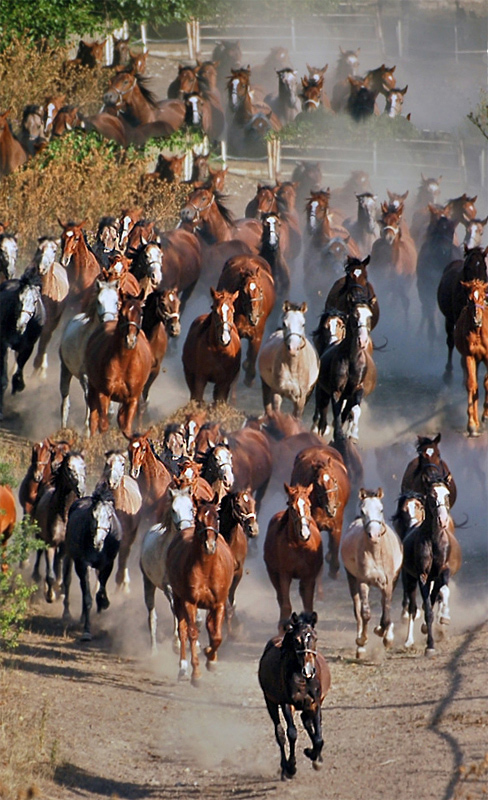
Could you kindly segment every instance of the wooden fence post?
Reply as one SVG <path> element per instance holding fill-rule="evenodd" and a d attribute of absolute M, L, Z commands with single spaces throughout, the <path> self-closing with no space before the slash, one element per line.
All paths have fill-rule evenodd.
<path fill-rule="evenodd" d="M 273 134 L 267 141 L 268 170 L 269 178 L 276 182 L 278 176 L 280 171 L 281 161 L 281 140 Z"/>

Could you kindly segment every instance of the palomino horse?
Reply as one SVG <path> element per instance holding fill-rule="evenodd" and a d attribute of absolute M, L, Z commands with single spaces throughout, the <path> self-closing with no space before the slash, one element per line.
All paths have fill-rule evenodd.
<path fill-rule="evenodd" d="M 320 531 L 326 531 L 328 535 L 328 550 L 326 556 L 326 561 L 329 565 L 329 574 L 331 578 L 337 578 L 340 566 L 338 555 L 345 509 L 350 495 L 350 482 L 346 468 L 339 453 L 333 448 L 325 444 L 304 449 L 297 454 L 290 479 L 292 485 L 314 486 L 310 497 L 311 503 L 311 513 Z"/>
<path fill-rule="evenodd" d="M 0 485 L 0 571 L 4 573 L 8 571 L 8 566 L 6 556 L 7 543 L 13 532 L 17 517 L 14 493 L 8 485 Z"/>
<path fill-rule="evenodd" d="M 204 649 L 207 669 L 213 669 L 217 660 L 217 652 L 222 640 L 222 627 L 230 590 L 234 577 L 234 559 L 231 549 L 219 532 L 218 507 L 213 503 L 199 500 L 196 507 L 194 527 L 184 531 L 175 538 L 168 549 L 167 560 L 168 576 L 172 591 L 174 607 L 177 618 L 180 643 L 179 678 L 183 679 L 187 677 L 188 662 L 186 656 L 187 639 L 190 643 L 192 672 L 191 679 L 192 685 L 198 685 L 201 675 L 197 648 L 198 630 L 196 620 L 198 607 L 207 610 L 206 625 L 210 644 Z"/>
<path fill-rule="evenodd" d="M 18 139 L 13 135 L 7 117 L 10 111 L 8 110 L 0 115 L 0 178 L 10 174 L 19 167 L 23 165 L 29 158 L 28 154 Z"/>
<path fill-rule="evenodd" d="M 90 620 L 92 601 L 88 571 L 90 567 L 97 571 L 98 587 L 96 594 L 97 611 L 100 612 L 110 606 L 106 589 L 106 585 L 111 574 L 119 549 L 122 536 L 122 529 L 115 510 L 114 498 L 110 488 L 96 488 L 92 495 L 75 501 L 71 506 L 66 527 L 65 550 L 63 568 L 64 609 L 63 620 L 70 620 L 69 594 L 73 561 L 79 578 L 82 597 L 82 620 L 84 629 L 81 640 L 89 642 L 92 638 Z"/>
<path fill-rule="evenodd" d="M 22 391 L 25 387 L 23 372 L 24 366 L 31 355 L 41 333 L 45 318 L 45 311 L 41 297 L 41 292 L 38 280 L 27 271 L 21 277 L 5 281 L 0 284 L 0 419 L 3 419 L 3 404 L 4 394 L 8 384 L 8 368 L 7 357 L 9 348 L 16 352 L 17 369 L 12 376 L 12 394 Z"/>
<path fill-rule="evenodd" d="M 462 284 L 475 279 L 484 281 L 488 280 L 488 274 L 486 258 L 488 254 L 488 249 L 477 246 L 470 248 L 464 245 L 464 259 L 455 260 L 446 266 L 440 280 L 437 292 L 437 298 L 438 306 L 445 318 L 445 325 L 448 354 L 444 375 L 444 379 L 448 384 L 452 379 L 452 355 L 454 347 L 454 331 L 456 323 L 467 299 L 467 293 L 465 288 Z"/>
<path fill-rule="evenodd" d="M 299 589 L 304 611 L 311 614 L 313 610 L 316 582 L 323 565 L 323 549 L 320 531 L 312 515 L 310 496 L 313 490 L 312 483 L 307 487 L 301 485 L 291 486 L 284 484 L 287 497 L 287 509 L 274 514 L 269 523 L 264 544 L 263 556 L 270 580 L 276 592 L 279 609 L 279 619 L 278 626 L 279 632 L 283 632 L 287 621 L 293 611 L 290 596 L 290 589 L 293 578 L 299 580 Z"/>
<path fill-rule="evenodd" d="M 33 265 L 42 279 L 42 288 L 41 295 L 46 314 L 46 321 L 43 327 L 33 365 L 35 370 L 39 370 L 41 378 L 46 378 L 48 364 L 47 349 L 53 333 L 58 326 L 67 303 L 69 288 L 69 282 L 65 268 L 56 261 L 56 253 L 59 241 L 48 237 L 39 237 L 38 246 L 33 261 Z"/>
<path fill-rule="evenodd" d="M 267 321 L 274 307 L 276 296 L 274 281 L 269 271 L 268 263 L 259 256 L 250 256 L 242 255 L 229 259 L 223 269 L 217 285 L 217 291 L 225 290 L 231 293 L 238 292 L 234 307 L 234 320 L 240 339 L 248 339 L 248 345 L 246 358 L 242 365 L 245 373 L 244 381 L 247 386 L 251 386 L 256 374 L 256 360 L 262 342 Z"/>
<path fill-rule="evenodd" d="M 55 473 L 52 481 L 45 489 L 37 503 L 34 512 L 34 517 L 39 526 L 38 537 L 44 541 L 48 548 L 44 552 L 46 564 L 46 599 L 49 603 L 54 601 L 56 595 L 55 586 L 59 582 L 62 558 L 64 550 L 64 542 L 69 510 L 73 502 L 84 495 L 86 482 L 86 466 L 83 455 L 76 452 L 70 451 L 65 454 L 61 464 Z M 33 574 L 33 580 L 40 584 L 39 564 L 43 553 L 39 550 L 37 554 Z"/>
<path fill-rule="evenodd" d="M 321 707 L 330 686 L 331 680 L 329 668 L 324 656 L 317 650 L 317 636 L 315 630 L 317 616 L 315 612 L 311 614 L 302 613 L 298 616 L 295 612 L 286 623 L 284 636 L 269 640 L 259 661 L 258 676 L 268 711 L 274 725 L 275 735 L 281 754 L 281 777 L 283 781 L 296 775 L 296 761 L 295 752 L 297 736 L 297 730 L 293 720 L 295 710 L 301 712 L 301 718 L 305 729 L 311 739 L 312 747 L 304 749 L 304 753 L 312 762 L 314 769 L 320 769 L 323 761 L 321 754 L 323 747 Z M 285 732 L 281 724 L 279 712 L 280 707 L 286 723 L 289 748 L 289 755 L 287 759 L 285 747 Z"/>
<path fill-rule="evenodd" d="M 71 222 L 64 223 L 59 220 L 58 221 L 63 230 L 61 237 L 61 265 L 66 268 L 70 289 L 68 299 L 69 307 L 78 311 L 85 312 L 92 296 L 92 288 L 101 271 L 100 265 L 95 255 L 88 246 L 83 229 L 84 222 L 78 224 Z"/>
<path fill-rule="evenodd" d="M 121 526 L 122 532 L 118 557 L 118 566 L 115 578 L 116 586 L 128 594 L 130 590 L 130 579 L 128 565 L 129 554 L 136 537 L 142 514 L 142 497 L 136 480 L 130 476 L 125 474 L 126 455 L 120 451 L 111 450 L 105 453 L 105 462 L 101 478 L 97 485 L 97 489 L 105 486 L 113 493 L 114 507 Z"/>
<path fill-rule="evenodd" d="M 137 433 L 128 438 L 128 451 L 131 477 L 137 480 L 143 501 L 144 517 L 150 522 L 159 521 L 162 513 L 162 500 L 165 492 L 172 479 L 172 475 L 158 456 L 155 451 L 153 443 L 147 433 Z"/>
<path fill-rule="evenodd" d="M 425 517 L 423 521 L 412 528 L 403 541 L 403 565 L 402 574 L 405 590 L 409 598 L 408 612 L 409 616 L 408 632 L 405 647 L 410 648 L 414 643 L 413 630 L 417 613 L 416 588 L 418 583 L 423 603 L 425 623 L 421 630 L 427 634 L 427 640 L 425 654 L 429 656 L 435 653 L 433 630 L 433 608 L 437 600 L 439 601 L 439 621 L 443 626 L 450 622 L 449 597 L 449 580 L 460 568 L 462 559 L 460 546 L 455 536 L 454 525 L 449 510 L 449 488 L 443 481 L 435 481 L 431 485 L 424 499 Z"/>
<path fill-rule="evenodd" d="M 219 529 L 220 533 L 228 544 L 234 557 L 234 577 L 229 592 L 227 614 L 227 623 L 230 635 L 234 635 L 234 627 L 236 623 L 235 604 L 235 594 L 243 575 L 245 561 L 248 550 L 248 539 L 254 539 L 259 533 L 255 501 L 250 488 L 240 491 L 230 492 L 222 498 L 219 507 Z"/>
<path fill-rule="evenodd" d="M 297 418 L 302 416 L 306 403 L 312 392 L 319 374 L 319 360 L 314 347 L 305 334 L 305 317 L 307 309 L 306 302 L 299 305 L 286 301 L 283 305 L 283 312 L 281 329 L 272 334 L 262 347 L 258 359 L 258 367 L 262 383 L 264 412 L 279 411 L 283 396 L 293 402 L 293 413 Z"/>
<path fill-rule="evenodd" d="M 417 436 L 416 450 L 418 455 L 407 464 L 401 480 L 401 492 L 413 491 L 425 495 L 433 476 L 440 477 L 449 486 L 450 494 L 449 499 L 451 508 L 455 504 L 457 497 L 457 487 L 448 465 L 441 457 L 439 446 L 441 439 L 441 432 L 434 437 Z"/>
<path fill-rule="evenodd" d="M 24 514 L 32 516 L 37 502 L 44 490 L 49 484 L 60 465 L 65 455 L 71 448 L 71 444 L 63 441 L 54 442 L 49 437 L 32 445 L 31 462 L 23 479 L 20 484 L 18 492 L 18 498 Z"/>
<path fill-rule="evenodd" d="M 385 649 L 392 645 L 394 634 L 394 626 L 391 620 L 391 606 L 392 594 L 402 566 L 403 548 L 399 536 L 386 523 L 384 519 L 382 498 L 384 490 L 370 491 L 361 488 L 359 493 L 360 507 L 360 517 L 354 520 L 342 536 L 340 548 L 340 556 L 346 570 L 357 626 L 356 646 L 357 645 L 356 657 L 361 658 L 365 653 L 365 647 L 368 637 L 368 623 L 371 617 L 369 602 L 369 589 L 372 585 L 380 590 L 382 598 L 382 613 L 379 625 L 373 631 L 382 638 Z"/>
<path fill-rule="evenodd" d="M 108 412 L 111 400 L 120 404 L 117 416 L 118 424 L 123 433 L 130 436 L 132 432 L 132 427 L 140 402 L 143 390 L 149 378 L 153 362 L 153 355 L 145 334 L 141 331 L 143 311 L 141 297 L 135 298 L 129 295 L 123 298 L 116 322 L 108 322 L 96 329 L 87 341 L 85 351 L 85 366 L 88 385 L 88 393 L 87 398 L 90 411 L 90 435 L 94 435 L 97 429 L 102 433 L 108 430 L 109 424 Z"/>
<path fill-rule="evenodd" d="M 370 268 L 378 286 L 383 285 L 385 300 L 392 302 L 399 300 L 403 308 L 406 323 L 408 326 L 408 314 L 410 303 L 409 292 L 414 280 L 417 260 L 417 253 L 413 239 L 403 231 L 401 225 L 403 210 L 402 204 L 397 211 L 391 210 L 385 202 L 382 206 L 382 216 L 380 220 L 381 235 L 374 243 L 371 250 L 371 261 Z"/>
<path fill-rule="evenodd" d="M 86 312 L 77 314 L 69 321 L 62 334 L 59 351 L 60 359 L 60 389 L 62 401 L 61 406 L 61 424 L 63 428 L 67 428 L 70 406 L 69 392 L 71 380 L 73 376 L 79 380 L 87 403 L 88 384 L 86 376 L 85 359 L 85 353 L 86 345 L 92 333 L 100 326 L 109 321 L 113 321 L 117 319 L 119 304 L 118 282 L 104 282 L 97 280 L 94 288 L 95 292 L 92 297 Z M 87 404 L 85 419 L 85 428 L 89 426 L 89 413 Z"/>
<path fill-rule="evenodd" d="M 457 321 L 454 333 L 454 343 L 461 356 L 463 370 L 468 399 L 467 409 L 468 421 L 467 429 L 469 436 L 478 436 L 481 431 L 481 426 L 488 418 L 488 304 L 487 300 L 488 282 L 475 279 L 466 283 L 461 284 L 468 291 L 468 299 Z M 485 395 L 480 426 L 478 411 L 479 391 L 478 386 L 478 368 L 480 363 L 484 364 L 486 372 L 484 379 L 484 389 Z"/>
<path fill-rule="evenodd" d="M 190 393 L 190 399 L 203 402 L 205 388 L 208 382 L 214 383 L 213 397 L 214 402 L 227 401 L 231 387 L 239 372 L 241 357 L 241 348 L 239 335 L 234 322 L 234 304 L 239 292 L 217 291 L 211 288 L 212 306 L 210 313 L 199 316 L 193 321 L 184 344 L 182 356 L 185 377 Z"/>
<path fill-rule="evenodd" d="M 346 334 L 343 340 L 331 347 L 327 347 L 320 357 L 320 367 L 316 390 L 316 404 L 314 416 L 314 426 L 323 435 L 327 430 L 327 414 L 329 403 L 332 402 L 334 429 L 334 438 L 339 439 L 343 434 L 343 424 L 348 421 L 346 436 L 357 440 L 359 435 L 359 421 L 362 399 L 370 394 L 376 386 L 376 368 L 371 354 L 372 348 L 370 332 L 371 309 L 367 303 L 361 300 L 352 307 L 346 323 Z"/>

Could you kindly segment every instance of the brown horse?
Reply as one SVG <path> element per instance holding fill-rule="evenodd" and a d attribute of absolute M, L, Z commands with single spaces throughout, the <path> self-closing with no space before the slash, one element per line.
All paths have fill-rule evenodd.
<path fill-rule="evenodd" d="M 260 219 L 262 214 L 273 213 L 278 213 L 278 207 L 276 194 L 278 186 L 271 186 L 267 184 L 258 183 L 255 196 L 247 203 L 245 210 L 245 217 Z"/>
<path fill-rule="evenodd" d="M 413 284 L 417 260 L 417 253 L 412 237 L 401 228 L 403 209 L 403 204 L 397 210 L 393 210 L 384 202 L 381 207 L 382 215 L 380 222 L 380 236 L 373 244 L 371 251 L 371 258 L 370 269 L 379 287 L 383 285 L 385 300 L 392 305 L 399 299 L 403 309 L 407 326 L 410 302 L 409 293 Z"/>
<path fill-rule="evenodd" d="M 446 266 L 440 280 L 437 292 L 437 302 L 440 309 L 445 318 L 445 325 L 448 356 L 444 376 L 445 383 L 449 383 L 452 379 L 452 355 L 454 347 L 454 331 L 456 323 L 467 299 L 467 292 L 463 284 L 475 279 L 488 281 L 488 273 L 486 260 L 488 249 L 477 246 L 469 248 L 465 245 L 464 250 L 464 259 L 456 259 Z"/>
<path fill-rule="evenodd" d="M 160 521 L 162 510 L 162 500 L 165 492 L 173 477 L 155 451 L 153 443 L 149 437 L 149 430 L 145 433 L 136 433 L 129 437 L 128 451 L 131 477 L 137 480 L 143 501 L 144 515 L 149 522 Z"/>
<path fill-rule="evenodd" d="M 221 274 L 217 287 L 217 291 L 225 290 L 231 293 L 238 292 L 234 307 L 234 322 L 237 328 L 240 338 L 249 340 L 246 358 L 242 365 L 245 373 L 244 381 L 247 386 L 251 386 L 256 374 L 256 360 L 262 342 L 266 324 L 275 304 L 276 295 L 273 277 L 269 272 L 269 267 L 266 261 L 258 256 L 251 256 L 241 255 L 228 260 Z"/>
<path fill-rule="evenodd" d="M 10 174 L 19 167 L 23 165 L 29 158 L 28 154 L 18 139 L 13 135 L 7 117 L 10 111 L 8 110 L 0 115 L 0 178 Z"/>
<path fill-rule="evenodd" d="M 213 396 L 214 402 L 227 401 L 231 387 L 239 372 L 241 357 L 241 347 L 239 335 L 234 322 L 234 304 L 238 296 L 238 292 L 217 291 L 211 288 L 212 306 L 210 313 L 199 316 L 193 321 L 184 344 L 182 358 L 185 377 L 190 393 L 190 399 L 203 402 L 205 388 L 208 381 L 214 384 Z"/>
<path fill-rule="evenodd" d="M 467 429 L 469 436 L 480 436 L 481 429 L 478 412 L 478 368 L 480 363 L 484 364 L 486 372 L 484 380 L 484 386 L 485 396 L 481 421 L 481 426 L 488 417 L 488 305 L 487 300 L 488 282 L 476 279 L 462 284 L 468 293 L 468 299 L 457 321 L 454 333 L 454 343 L 461 356 L 463 370 L 468 399 L 467 411 L 468 419 Z"/>
<path fill-rule="evenodd" d="M 368 623 L 371 617 L 369 602 L 369 587 L 374 586 L 380 590 L 382 598 L 382 613 L 379 625 L 373 631 L 382 638 L 385 649 L 392 645 L 394 634 L 394 626 L 391 620 L 391 606 L 392 594 L 402 567 L 403 548 L 399 536 L 386 523 L 384 519 L 382 498 L 384 490 L 370 491 L 361 488 L 359 492 L 360 508 L 360 517 L 354 520 L 342 536 L 340 548 L 340 556 L 346 570 L 357 625 L 356 646 L 356 658 L 363 658 L 368 637 Z"/>
<path fill-rule="evenodd" d="M 323 564 L 323 549 L 320 531 L 313 517 L 310 496 L 313 490 L 312 483 L 307 488 L 301 485 L 291 486 L 284 484 L 287 497 L 287 509 L 274 514 L 269 523 L 264 544 L 263 555 L 267 571 L 272 584 L 276 591 L 280 614 L 278 626 L 279 632 L 284 632 L 286 622 L 292 614 L 290 588 L 293 579 L 299 579 L 299 590 L 305 612 L 313 613 L 315 586 Z"/>
<path fill-rule="evenodd" d="M 158 101 L 153 94 L 147 87 L 147 79 L 139 74 L 125 70 L 115 74 L 110 81 L 103 98 L 105 105 L 115 107 L 118 113 L 122 113 L 130 123 L 136 126 L 141 125 L 139 132 L 143 140 L 155 135 L 164 136 L 169 135 L 182 126 L 185 118 L 185 105 L 183 101 L 178 99 L 162 101 Z"/>
<path fill-rule="evenodd" d="M 337 578 L 339 570 L 339 559 L 338 555 L 345 509 L 350 495 L 350 482 L 346 468 L 339 453 L 333 448 L 325 444 L 301 450 L 296 456 L 291 476 L 291 485 L 314 486 L 310 497 L 311 503 L 311 513 L 320 531 L 326 531 L 328 535 L 328 549 L 325 560 L 329 565 L 329 574 L 332 579 Z"/>
<path fill-rule="evenodd" d="M 48 437 L 43 440 L 33 444 L 31 454 L 31 462 L 23 479 L 20 484 L 18 492 L 19 502 L 25 515 L 32 515 L 37 502 L 59 467 L 65 455 L 71 449 L 71 443 L 62 441 L 56 443 Z"/>
<path fill-rule="evenodd" d="M 450 593 L 449 584 L 450 579 L 460 568 L 462 559 L 460 546 L 455 536 L 454 524 L 449 511 L 449 487 L 438 479 L 431 484 L 424 500 L 425 519 L 408 532 L 403 542 L 403 562 L 402 575 L 404 582 L 404 587 L 409 599 L 408 611 L 409 617 L 408 631 L 405 647 L 410 648 L 414 645 L 413 629 L 417 613 L 416 588 L 418 583 L 423 603 L 425 623 L 422 627 L 422 631 L 427 634 L 427 640 L 425 654 L 429 656 L 435 653 L 433 630 L 434 615 L 433 610 L 435 603 L 439 601 L 439 621 L 442 626 L 450 623 L 449 597 Z"/>
<path fill-rule="evenodd" d="M 413 491 L 424 495 L 433 476 L 439 476 L 450 488 L 450 507 L 454 506 L 457 496 L 457 488 L 453 477 L 448 466 L 441 456 L 439 446 L 441 439 L 441 432 L 434 437 L 418 436 L 416 448 L 418 455 L 407 464 L 401 480 L 401 492 Z"/>
<path fill-rule="evenodd" d="M 66 268 L 70 288 L 68 296 L 68 305 L 72 311 L 86 311 L 91 299 L 95 282 L 101 271 L 100 265 L 95 255 L 88 245 L 83 228 L 84 222 L 78 223 L 70 222 L 64 223 L 58 219 L 59 223 L 63 230 L 61 237 L 61 265 Z"/>
<path fill-rule="evenodd" d="M 354 304 L 355 296 L 363 294 L 363 298 L 367 303 L 371 311 L 370 330 L 374 329 L 379 321 L 380 311 L 375 289 L 369 280 L 367 268 L 370 261 L 370 255 L 362 260 L 348 256 L 344 269 L 346 274 L 334 283 L 326 298 L 325 306 L 326 310 L 334 309 L 348 314 Z"/>
<path fill-rule="evenodd" d="M 202 187 L 195 190 L 190 194 L 180 213 L 181 221 L 197 225 L 199 236 L 208 244 L 236 239 L 244 242 L 257 253 L 259 249 L 262 233 L 262 226 L 256 219 L 249 219 L 235 220 L 232 215 L 224 204 L 222 195 L 208 188 Z"/>
<path fill-rule="evenodd" d="M 306 76 L 302 78 L 302 90 L 300 94 L 302 112 L 307 113 L 314 113 L 320 110 L 325 109 L 331 110 L 331 103 L 324 89 L 324 78 L 322 76 L 317 79 Z"/>
<path fill-rule="evenodd" d="M 184 65 L 180 63 L 178 66 L 178 71 L 176 76 L 170 83 L 167 90 L 167 97 L 170 99 L 179 99 L 183 100 L 185 95 L 198 90 L 198 85 L 197 68 L 189 65 Z"/>
<path fill-rule="evenodd" d="M 317 636 L 315 630 L 317 616 L 315 612 L 311 614 L 302 613 L 298 616 L 295 612 L 286 623 L 284 636 L 269 640 L 259 662 L 258 677 L 264 696 L 267 708 L 274 725 L 276 738 L 281 754 L 281 779 L 285 780 L 296 775 L 296 761 L 295 754 L 297 731 L 293 719 L 295 710 L 300 711 L 304 727 L 311 739 L 312 747 L 304 750 L 306 757 L 311 759 L 314 769 L 319 770 L 323 764 L 321 752 L 323 748 L 321 706 L 330 686 L 331 680 L 329 667 L 324 657 L 317 649 Z M 285 748 L 285 732 L 280 721 L 280 707 L 286 723 L 289 746 L 289 755 L 287 759 Z"/>
<path fill-rule="evenodd" d="M 253 539 L 258 536 L 259 531 L 255 501 L 250 488 L 244 490 L 227 493 L 222 499 L 219 506 L 219 529 L 220 533 L 228 544 L 234 558 L 234 576 L 229 592 L 227 614 L 227 623 L 230 635 L 234 635 L 236 622 L 235 603 L 235 594 L 243 576 L 245 560 L 248 552 L 248 539 Z"/>
<path fill-rule="evenodd" d="M 267 95 L 266 100 L 280 121 L 284 124 L 292 122 L 300 111 L 301 107 L 298 91 L 297 71 L 285 66 L 284 68 L 277 70 L 278 80 L 278 96 Z"/>
<path fill-rule="evenodd" d="M 265 156 L 267 151 L 266 138 L 270 133 L 279 131 L 282 125 L 279 119 L 268 104 L 257 98 L 259 93 L 264 97 L 264 89 L 261 93 L 256 86 L 253 90 L 249 85 L 250 77 L 250 69 L 241 69 L 237 71 L 233 70 L 228 83 L 229 103 L 230 109 L 228 131 L 228 150 L 235 156 L 247 156 L 253 158 Z"/>
<path fill-rule="evenodd" d="M 17 517 L 14 493 L 8 485 L 0 485 L 0 571 L 5 574 L 9 568 L 7 561 L 6 554 L 7 543 L 13 532 Z"/>
<path fill-rule="evenodd" d="M 190 643 L 192 672 L 191 679 L 192 685 L 198 685 L 201 675 L 197 648 L 198 630 L 196 622 L 197 608 L 207 610 L 206 625 L 210 643 L 205 649 L 207 670 L 213 669 L 217 660 L 217 652 L 222 640 L 222 628 L 230 590 L 234 577 L 234 557 L 228 544 L 219 533 L 218 507 L 213 503 L 199 500 L 196 507 L 194 528 L 186 529 L 172 541 L 167 554 L 167 569 L 173 596 L 174 609 L 178 620 L 178 629 L 180 645 L 179 678 L 186 679 L 188 666 L 186 655 L 187 639 Z"/>
<path fill-rule="evenodd" d="M 123 433 L 130 436 L 132 432 L 132 427 L 142 394 L 151 372 L 153 361 L 153 355 L 145 334 L 141 330 L 143 309 L 141 297 L 135 298 L 129 295 L 123 298 L 117 321 L 105 323 L 94 332 L 86 344 L 85 356 L 88 385 L 88 403 L 90 411 L 90 435 L 94 435 L 97 429 L 102 433 L 107 432 L 109 425 L 108 413 L 111 400 L 120 403 L 117 419 L 119 426 Z"/>
<path fill-rule="evenodd" d="M 152 356 L 152 363 L 149 377 L 142 391 L 142 398 L 144 406 L 147 408 L 148 398 L 149 392 L 152 385 L 160 373 L 161 365 L 167 350 L 168 344 L 168 336 L 165 323 L 164 310 L 161 293 L 154 291 L 147 296 L 144 306 L 141 328 L 144 333 L 149 344 Z"/>

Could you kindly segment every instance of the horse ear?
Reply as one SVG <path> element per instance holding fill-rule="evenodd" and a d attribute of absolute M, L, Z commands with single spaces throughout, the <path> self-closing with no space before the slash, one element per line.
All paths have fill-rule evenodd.
<path fill-rule="evenodd" d="M 371 255 L 369 255 L 361 262 L 364 267 L 368 266 L 369 262 L 370 264 Z"/>
<path fill-rule="evenodd" d="M 300 308 L 301 312 L 304 314 L 306 314 L 308 309 L 308 306 L 306 301 L 304 302 L 303 302 Z"/>
<path fill-rule="evenodd" d="M 406 85 L 403 90 L 397 90 L 403 95 L 405 95 L 406 94 L 408 89 L 408 85 Z"/>
<path fill-rule="evenodd" d="M 233 305 L 236 301 L 239 295 L 239 290 L 232 294 L 232 300 Z"/>
<path fill-rule="evenodd" d="M 218 506 L 220 505 L 220 501 L 218 492 L 215 492 L 214 496 L 212 500 L 212 503 Z"/>
<path fill-rule="evenodd" d="M 438 444 L 441 440 L 441 432 L 439 432 L 437 436 L 433 440 L 435 444 Z"/>
<path fill-rule="evenodd" d="M 318 617 L 317 612 L 313 611 L 311 617 L 311 626 L 314 628 L 318 620 Z"/>
<path fill-rule="evenodd" d="M 384 495 L 384 492 L 382 488 L 380 486 L 377 491 L 376 496 L 380 499 L 382 499 Z"/>
<path fill-rule="evenodd" d="M 286 313 L 290 310 L 290 302 L 287 300 L 283 301 L 282 310 L 285 314 Z"/>
<path fill-rule="evenodd" d="M 367 495 L 367 491 L 363 488 L 360 488 L 358 494 L 360 500 L 364 500 Z"/>
<path fill-rule="evenodd" d="M 385 215 L 388 211 L 388 205 L 385 200 L 381 205 L 381 210 Z M 387 193 L 390 195 L 390 192 Z M 391 200 L 391 195 L 390 198 Z"/>
<path fill-rule="evenodd" d="M 214 287 L 212 285 L 210 288 L 211 297 L 215 300 L 216 296 L 216 291 Z"/>
<path fill-rule="evenodd" d="M 285 481 L 284 484 L 284 488 L 287 495 L 290 495 L 291 493 L 291 487 Z"/>
<path fill-rule="evenodd" d="M 57 220 L 60 226 L 64 229 L 67 227 L 67 224 L 63 223 L 58 216 Z"/>

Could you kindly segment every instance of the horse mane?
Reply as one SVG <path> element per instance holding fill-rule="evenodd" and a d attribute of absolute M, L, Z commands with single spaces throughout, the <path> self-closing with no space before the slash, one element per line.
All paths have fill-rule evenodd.
<path fill-rule="evenodd" d="M 96 486 L 92 494 L 93 506 L 100 502 L 105 503 L 110 503 L 114 504 L 115 501 L 113 491 L 104 481 Z"/>
<path fill-rule="evenodd" d="M 408 490 L 400 495 L 398 498 L 396 511 L 391 517 L 391 522 L 396 522 L 400 521 L 401 515 L 401 507 L 406 500 L 412 499 L 416 499 L 420 501 L 424 504 L 424 496 L 420 493 L 413 490 Z"/>
<path fill-rule="evenodd" d="M 213 194 L 214 194 L 215 201 L 218 209 L 225 222 L 233 226 L 235 222 L 235 218 L 233 214 L 224 203 L 228 196 L 218 191 L 214 190 Z"/>
<path fill-rule="evenodd" d="M 135 73 L 136 83 L 143 97 L 150 106 L 155 109 L 159 108 L 159 102 L 156 96 L 152 91 L 148 89 L 147 85 L 151 79 L 150 76 L 144 76 L 139 73 Z M 124 71 L 131 73 L 130 69 Z"/>

